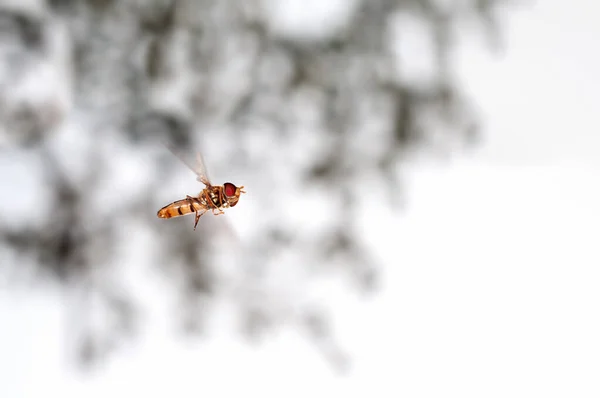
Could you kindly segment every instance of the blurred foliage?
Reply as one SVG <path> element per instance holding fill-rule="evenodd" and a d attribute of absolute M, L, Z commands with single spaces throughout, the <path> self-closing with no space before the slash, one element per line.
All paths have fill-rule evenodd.
<path fill-rule="evenodd" d="M 34 257 L 38 269 L 74 293 L 78 309 L 71 318 L 80 359 L 89 364 L 105 355 L 139 327 L 135 298 L 99 270 L 109 270 L 118 257 L 119 230 L 124 223 L 142 222 L 155 232 L 153 246 L 166 248 L 158 262 L 170 264 L 180 283 L 182 322 L 188 331 L 201 332 L 205 306 L 216 294 L 219 281 L 211 266 L 217 257 L 207 255 L 215 247 L 191 232 L 191 222 L 154 224 L 158 192 L 170 189 L 164 184 L 171 172 L 184 173 L 171 154 L 155 155 L 156 179 L 124 199 L 117 209 L 93 208 L 89 199 L 108 172 L 111 154 L 102 153 L 104 140 L 116 140 L 134 151 L 146 152 L 166 137 L 180 149 L 218 147 L 222 156 L 214 170 L 244 170 L 261 182 L 251 194 L 270 211 L 249 242 L 245 242 L 247 264 L 238 268 L 246 287 L 238 292 L 243 335 L 256 337 L 282 319 L 294 317 L 335 364 L 344 364 L 343 355 L 335 348 L 333 332 L 321 307 L 302 308 L 299 315 L 281 314 L 262 287 L 271 269 L 265 265 L 279 252 L 292 248 L 315 269 L 337 261 L 368 291 L 377 287 L 378 270 L 353 222 L 362 191 L 354 186 L 367 171 L 383 181 L 392 204 L 400 190 L 398 167 L 412 150 L 437 150 L 455 142 L 471 143 L 478 133 L 478 118 L 453 78 L 451 61 L 458 25 L 475 19 L 492 40 L 498 40 L 498 24 L 493 14 L 500 1 L 484 0 L 449 2 L 406 0 L 358 0 L 345 22 L 318 37 L 294 35 L 276 30 L 267 1 L 149 0 L 49 0 L 40 7 L 0 7 L 0 40 L 3 80 L 0 87 L 0 116 L 3 125 L 4 153 L 19 147 L 34 151 L 43 159 L 44 182 L 48 184 L 48 211 L 38 224 L 22 226 L 0 222 L 0 239 L 11 251 Z M 310 130 L 321 144 L 306 164 L 290 165 L 289 177 L 299 188 L 322 187 L 327 199 L 339 206 L 339 214 L 308 239 L 298 235 L 287 221 L 285 204 L 277 203 L 271 189 L 279 180 L 271 174 L 287 157 L 293 158 L 298 140 Z M 415 84 L 398 69 L 391 29 L 396 16 L 411 18 L 424 26 L 433 39 L 435 73 L 425 82 Z M 93 143 L 85 169 L 74 172 L 63 164 L 69 150 L 48 144 L 71 123 Z M 59 89 L 41 97 L 20 88 L 47 63 L 66 76 Z M 107 328 L 95 328 L 89 317 L 93 300 L 100 300 L 112 321 Z M 251 146 L 262 134 L 269 146 Z"/>

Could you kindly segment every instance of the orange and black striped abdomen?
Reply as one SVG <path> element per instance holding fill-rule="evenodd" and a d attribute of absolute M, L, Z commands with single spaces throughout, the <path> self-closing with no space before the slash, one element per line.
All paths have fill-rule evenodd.
<path fill-rule="evenodd" d="M 163 207 L 157 213 L 158 218 L 170 218 L 177 217 L 204 210 L 198 200 L 185 198 L 187 199 L 178 200 L 172 203 Z"/>

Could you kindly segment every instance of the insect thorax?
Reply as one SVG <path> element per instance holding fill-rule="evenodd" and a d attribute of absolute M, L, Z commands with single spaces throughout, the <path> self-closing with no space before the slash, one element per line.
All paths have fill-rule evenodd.
<path fill-rule="evenodd" d="M 208 196 L 210 199 L 211 203 L 207 205 L 213 206 L 219 208 L 223 206 L 224 204 L 221 199 L 222 197 L 218 188 L 219 187 L 213 187 L 213 189 L 208 191 Z"/>

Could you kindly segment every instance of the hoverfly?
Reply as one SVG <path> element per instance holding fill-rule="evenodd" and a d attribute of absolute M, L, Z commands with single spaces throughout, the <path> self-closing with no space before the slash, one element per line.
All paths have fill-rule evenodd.
<path fill-rule="evenodd" d="M 233 207 L 238 203 L 241 193 L 247 193 L 243 190 L 244 186 L 237 187 L 233 183 L 227 182 L 220 186 L 212 185 L 208 176 L 202 156 L 199 152 L 196 155 L 196 161 L 194 167 L 190 164 L 172 148 L 167 146 L 170 151 L 191 170 L 196 174 L 197 180 L 205 185 L 205 188 L 195 197 L 187 195 L 185 199 L 178 200 L 167 205 L 160 209 L 157 213 L 158 218 L 170 218 L 182 216 L 195 212 L 194 232 L 200 217 L 210 210 L 216 215 L 224 214 L 223 209 Z"/>

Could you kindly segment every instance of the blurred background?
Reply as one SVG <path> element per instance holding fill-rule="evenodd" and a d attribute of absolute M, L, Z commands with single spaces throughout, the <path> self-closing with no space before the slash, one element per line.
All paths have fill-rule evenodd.
<path fill-rule="evenodd" d="M 502 0 L 246 0 L 0 0 L 0 397 L 83 396 L 236 396 L 247 393 L 269 396 L 520 396 L 600 396 L 600 332 L 600 160 L 598 6 L 590 0 L 533 2 Z M 189 169 L 163 146 L 166 141 L 190 156 L 201 151 L 213 185 L 230 181 L 248 191 L 225 216 L 204 215 L 193 232 L 193 216 L 165 220 L 156 218 L 158 208 L 203 189 Z"/>

